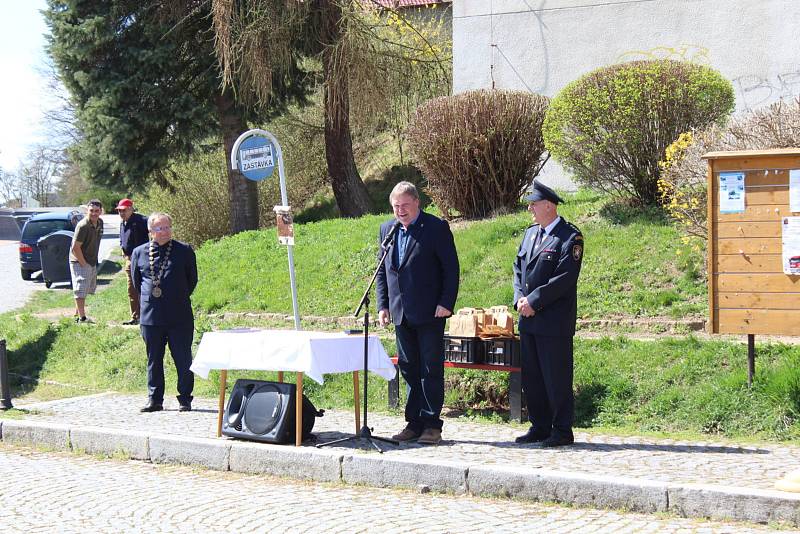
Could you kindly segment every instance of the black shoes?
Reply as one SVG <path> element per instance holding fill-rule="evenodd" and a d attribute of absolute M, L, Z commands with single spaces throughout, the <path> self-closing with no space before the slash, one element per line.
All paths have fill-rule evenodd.
<path fill-rule="evenodd" d="M 129 320 L 121 323 L 123 325 L 138 325 L 140 320 L 133 318 Z"/>
<path fill-rule="evenodd" d="M 531 427 L 526 434 L 519 436 L 515 438 L 515 442 L 523 444 L 532 443 L 537 443 L 542 442 L 549 438 L 549 434 L 544 433 L 536 431 Z"/>
<path fill-rule="evenodd" d="M 164 410 L 162 404 L 153 402 L 154 401 L 149 401 L 146 405 L 140 408 L 140 412 L 145 413 L 155 412 Z"/>
<path fill-rule="evenodd" d="M 574 444 L 574 436 L 560 436 L 552 435 L 541 442 L 540 445 L 543 448 L 551 448 L 564 446 Z"/>
<path fill-rule="evenodd" d="M 191 405 L 190 403 L 181 403 L 179 406 L 178 411 L 181 412 L 188 412 L 192 410 Z"/>
<path fill-rule="evenodd" d="M 526 434 L 516 437 L 514 442 L 522 444 L 539 444 L 540 447 L 547 448 L 559 447 L 574 444 L 574 437 L 571 435 L 562 435 L 554 434 L 550 435 L 535 431 L 532 426 Z"/>

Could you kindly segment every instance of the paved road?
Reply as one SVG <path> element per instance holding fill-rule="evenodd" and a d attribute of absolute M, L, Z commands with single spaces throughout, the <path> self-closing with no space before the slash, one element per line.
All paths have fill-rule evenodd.
<path fill-rule="evenodd" d="M 0 444 L 0 530 L 5 533 L 64 533 L 183 532 L 200 533 L 223 532 L 428 532 L 517 532 L 545 530 L 559 532 L 682 532 L 726 533 L 767 532 L 767 527 L 600 510 L 589 510 L 514 501 L 360 487 L 302 483 L 282 479 L 150 464 L 136 461 L 103 460 L 64 453 L 49 453 Z"/>
<path fill-rule="evenodd" d="M 12 310 L 23 306 L 35 291 L 46 290 L 45 286 L 41 278 L 30 281 L 23 281 L 20 275 L 18 241 L 0 241 L 0 313 Z M 101 243 L 99 255 L 101 259 L 107 258 L 111 252 L 118 244 L 119 215 L 108 214 L 103 216 L 105 227 L 104 237 Z M 69 290 L 69 285 L 54 285 L 53 290 Z"/>

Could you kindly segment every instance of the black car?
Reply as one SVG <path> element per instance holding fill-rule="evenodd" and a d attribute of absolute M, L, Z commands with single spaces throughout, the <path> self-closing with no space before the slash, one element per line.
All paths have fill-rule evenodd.
<path fill-rule="evenodd" d="M 21 274 L 22 280 L 30 280 L 33 273 L 42 269 L 40 256 L 37 241 L 48 234 L 61 230 L 74 231 L 77 224 L 84 216 L 81 212 L 73 210 L 65 212 L 51 212 L 35 215 L 28 219 L 23 227 L 19 247 Z"/>

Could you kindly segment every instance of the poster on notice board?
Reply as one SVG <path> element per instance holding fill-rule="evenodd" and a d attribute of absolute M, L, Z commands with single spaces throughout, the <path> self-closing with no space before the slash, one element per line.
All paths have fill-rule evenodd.
<path fill-rule="evenodd" d="M 783 273 L 790 275 L 800 275 L 800 217 L 783 217 L 782 222 L 782 249 Z"/>
<path fill-rule="evenodd" d="M 745 172 L 719 172 L 719 178 L 720 182 L 719 189 L 719 197 L 720 213 L 740 213 L 745 211 Z"/>

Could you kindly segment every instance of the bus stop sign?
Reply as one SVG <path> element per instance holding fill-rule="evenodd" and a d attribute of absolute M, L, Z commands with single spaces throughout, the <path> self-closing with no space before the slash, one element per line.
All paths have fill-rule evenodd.
<path fill-rule="evenodd" d="M 270 177 L 273 173 L 275 166 L 276 153 L 274 145 L 269 138 L 258 133 L 250 131 L 244 134 L 237 143 L 237 147 L 234 156 L 237 161 L 240 172 L 248 179 L 254 181 L 260 181 Z"/>

